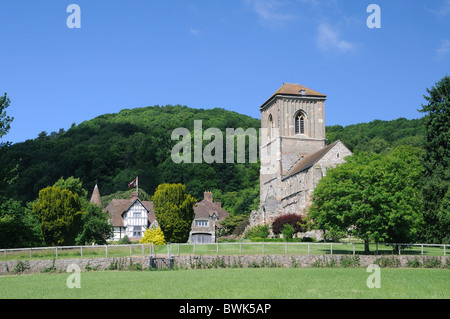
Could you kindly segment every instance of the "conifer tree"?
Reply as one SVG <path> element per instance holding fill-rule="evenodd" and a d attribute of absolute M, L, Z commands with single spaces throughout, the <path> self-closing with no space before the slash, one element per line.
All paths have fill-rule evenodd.
<path fill-rule="evenodd" d="M 167 242 L 185 243 L 188 240 L 192 222 L 194 218 L 194 213 L 193 206 L 197 201 L 190 195 L 186 193 L 186 187 L 182 184 L 160 184 L 157 188 L 152 198 L 154 207 L 155 215 Z"/>
<path fill-rule="evenodd" d="M 428 96 L 424 96 L 428 104 L 422 106 L 421 112 L 425 113 L 426 137 L 425 147 L 426 153 L 424 160 L 424 183 L 423 187 L 424 203 L 424 216 L 426 225 L 426 229 L 424 235 L 424 240 L 433 243 L 450 243 L 450 207 L 449 203 L 450 199 L 450 76 L 446 76 L 436 83 L 431 89 L 427 89 Z"/>

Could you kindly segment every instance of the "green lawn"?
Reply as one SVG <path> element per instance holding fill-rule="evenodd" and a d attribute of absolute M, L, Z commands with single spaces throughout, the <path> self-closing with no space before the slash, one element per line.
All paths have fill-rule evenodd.
<path fill-rule="evenodd" d="M 415 298 L 423 299 L 434 298 L 450 298 L 450 270 L 445 269 L 403 268 L 381 268 L 381 288 L 368 288 L 365 283 L 369 275 L 364 268 L 266 268 L 254 269 L 246 268 L 230 269 L 174 270 L 170 271 L 105 271 L 81 273 L 81 288 L 67 288 L 66 283 L 69 273 L 8 276 L 0 277 L 0 298 L 58 298 L 98 298 L 102 299 L 111 298 L 201 298 L 216 298 L 231 299 L 250 298 L 265 299 L 288 298 L 400 298 L 404 299 Z"/>

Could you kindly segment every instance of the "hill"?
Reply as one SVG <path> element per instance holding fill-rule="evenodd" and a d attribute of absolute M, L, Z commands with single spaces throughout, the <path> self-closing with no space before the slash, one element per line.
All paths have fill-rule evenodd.
<path fill-rule="evenodd" d="M 349 125 L 345 127 L 338 125 L 326 127 L 326 134 L 329 144 L 340 139 L 351 151 L 359 150 L 380 153 L 388 149 L 401 145 L 408 145 L 416 147 L 423 148 L 425 140 L 425 124 L 423 118 L 409 120 L 405 118 L 397 118 L 399 119 L 389 121 L 375 120 L 368 123 L 364 123 Z"/>
<path fill-rule="evenodd" d="M 127 184 L 139 175 L 139 188 L 151 195 L 159 184 L 165 182 L 185 184 L 189 193 L 199 200 L 203 199 L 203 191 L 213 191 L 216 200 L 222 202 L 224 208 L 233 213 L 248 213 L 259 205 L 259 163 L 233 164 L 222 163 L 174 164 L 171 158 L 171 150 L 178 141 L 171 141 L 171 133 L 176 128 L 186 128 L 193 132 L 194 120 L 203 120 L 203 129 L 211 127 L 217 128 L 224 132 L 226 128 L 254 128 L 258 130 L 260 126 L 260 120 L 220 108 L 208 109 L 195 109 L 179 105 L 166 105 L 122 110 L 118 113 L 102 115 L 78 125 L 74 125 L 66 132 L 40 133 L 37 138 L 12 145 L 9 149 L 8 158 L 19 162 L 18 172 L 19 177 L 10 188 L 10 197 L 26 202 L 32 201 L 37 197 L 39 190 L 53 184 L 61 177 L 67 178 L 73 176 L 81 180 L 85 189 L 90 192 L 97 181 L 102 196 L 128 190 Z M 337 125 L 327 127 L 327 136 L 329 144 L 339 139 L 352 150 L 361 150 L 381 152 L 401 144 L 407 144 L 421 147 L 424 139 L 423 119 L 411 120 L 400 118 L 392 121 L 376 121 L 351 125 L 345 127 Z M 205 146 L 210 141 L 204 141 Z"/>
<path fill-rule="evenodd" d="M 10 197 L 27 202 L 35 199 L 40 189 L 52 185 L 61 177 L 73 176 L 81 179 L 84 187 L 90 192 L 97 181 L 102 195 L 110 194 L 119 191 L 127 190 L 127 184 L 139 175 L 139 187 L 152 195 L 158 184 L 165 182 L 178 182 L 186 184 L 188 192 L 200 200 L 205 190 L 219 189 L 223 192 L 238 191 L 258 184 L 259 172 L 259 164 L 176 164 L 171 161 L 171 150 L 178 141 L 171 141 L 171 133 L 176 128 L 186 128 L 193 132 L 194 120 L 202 120 L 203 128 L 214 127 L 224 132 L 226 128 L 259 128 L 260 120 L 219 108 L 205 110 L 176 105 L 166 105 L 122 110 L 118 113 L 102 115 L 78 125 L 73 125 L 66 133 L 62 130 L 48 134 L 42 131 L 37 138 L 12 145 L 7 156 L 12 160 L 19 160 L 18 172 L 20 176 L 10 188 Z"/>

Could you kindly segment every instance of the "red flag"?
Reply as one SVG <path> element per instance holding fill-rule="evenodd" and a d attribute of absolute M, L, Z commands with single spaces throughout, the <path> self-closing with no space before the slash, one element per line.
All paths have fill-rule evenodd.
<path fill-rule="evenodd" d="M 132 182 L 127 185 L 129 186 L 127 187 L 132 188 L 137 186 L 137 178 L 135 178 Z"/>

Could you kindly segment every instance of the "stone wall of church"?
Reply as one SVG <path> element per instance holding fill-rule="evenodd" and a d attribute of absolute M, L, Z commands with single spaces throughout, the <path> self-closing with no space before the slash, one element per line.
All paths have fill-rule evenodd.
<path fill-rule="evenodd" d="M 261 185 L 261 195 L 260 200 L 261 204 L 259 210 L 253 211 L 250 217 L 250 226 L 254 226 L 260 224 L 271 224 L 275 218 L 283 214 L 293 213 L 306 215 L 309 208 L 312 203 L 312 195 L 315 188 L 322 177 L 326 175 L 327 170 L 337 165 L 345 162 L 345 157 L 352 154 L 344 144 L 339 142 L 331 149 L 316 163 L 311 168 L 288 177 L 289 178 L 275 177 Z"/>

